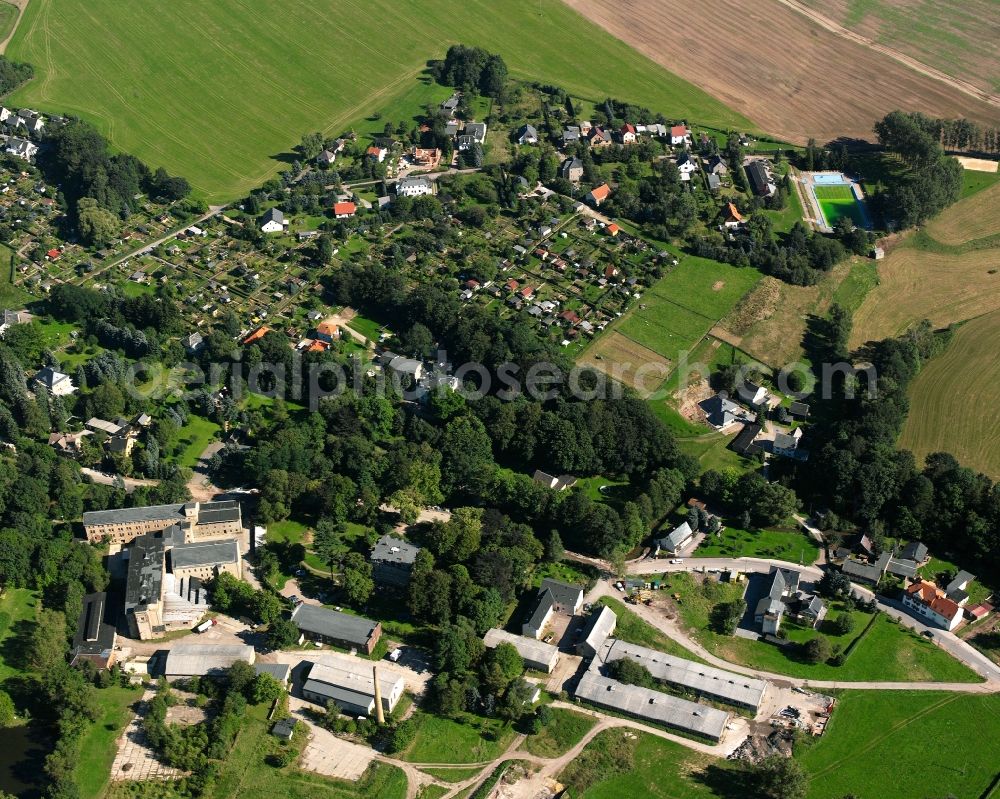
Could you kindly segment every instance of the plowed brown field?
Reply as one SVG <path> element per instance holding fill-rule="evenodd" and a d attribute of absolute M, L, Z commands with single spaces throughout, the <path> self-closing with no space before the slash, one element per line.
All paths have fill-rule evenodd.
<path fill-rule="evenodd" d="M 951 118 L 964 117 L 991 125 L 1000 124 L 1000 108 L 909 67 L 890 56 L 838 34 L 776 0 L 754 0 L 749 4 L 730 0 L 703 0 L 696 5 L 678 0 L 564 0 L 570 6 L 666 68 L 712 94 L 772 134 L 802 144 L 809 136 L 825 142 L 841 135 L 872 139 L 872 123 L 896 107 Z M 614 65 L 594 65 L 603 69 Z"/>

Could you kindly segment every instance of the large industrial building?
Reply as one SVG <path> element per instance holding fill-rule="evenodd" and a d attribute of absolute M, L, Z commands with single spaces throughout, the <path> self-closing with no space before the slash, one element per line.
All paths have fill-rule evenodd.
<path fill-rule="evenodd" d="M 128 561 L 124 608 L 130 635 L 143 640 L 159 637 L 169 631 L 192 626 L 208 611 L 209 603 L 203 582 L 224 571 L 240 577 L 242 564 L 238 541 L 233 539 L 205 542 L 185 543 L 182 529 L 175 525 L 164 530 L 139 536 L 121 553 Z"/>
<path fill-rule="evenodd" d="M 301 694 L 305 699 L 325 707 L 332 702 L 345 714 L 356 716 L 372 716 L 375 708 L 375 682 L 372 663 L 368 661 L 341 659 L 334 664 L 314 662 L 309 664 Z M 387 714 L 391 713 L 403 694 L 404 682 L 400 677 L 379 673 L 379 688 L 383 711 Z"/>
<path fill-rule="evenodd" d="M 86 535 L 90 542 L 106 541 L 125 545 L 141 535 L 163 531 L 176 525 L 184 532 L 184 541 L 193 542 L 209 539 L 239 536 L 243 531 L 240 505 L 238 501 L 227 500 L 214 502 L 196 502 L 87 512 L 83 514 L 83 522 Z"/>
<path fill-rule="evenodd" d="M 88 595 L 84 597 L 82 610 L 78 620 L 77 628 L 71 647 L 71 665 L 76 666 L 87 660 L 100 669 L 110 668 L 115 663 L 115 646 L 117 637 L 115 625 L 109 619 L 106 593 L 102 592 Z"/>
<path fill-rule="evenodd" d="M 540 641 L 534 638 L 516 635 L 501 629 L 494 628 L 489 630 L 484 637 L 484 644 L 489 648 L 494 648 L 502 643 L 510 643 L 521 656 L 527 668 L 547 673 L 551 673 L 558 661 L 559 651 L 557 647 Z"/>

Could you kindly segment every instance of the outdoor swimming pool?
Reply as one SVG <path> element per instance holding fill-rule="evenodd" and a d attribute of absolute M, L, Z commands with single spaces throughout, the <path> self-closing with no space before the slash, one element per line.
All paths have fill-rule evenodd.
<path fill-rule="evenodd" d="M 845 185 L 850 183 L 842 173 L 813 173 L 812 177 L 815 185 Z"/>

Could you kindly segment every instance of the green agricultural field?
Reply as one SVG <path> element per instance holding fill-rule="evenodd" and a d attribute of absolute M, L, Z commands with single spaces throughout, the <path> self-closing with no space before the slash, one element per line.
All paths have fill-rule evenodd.
<path fill-rule="evenodd" d="M 815 186 L 815 192 L 827 223 L 830 227 L 834 227 L 839 219 L 846 217 L 852 220 L 856 226 L 863 227 L 866 223 L 865 217 L 861 207 L 855 198 L 850 186 L 838 185 L 831 186 Z"/>
<path fill-rule="evenodd" d="M 796 754 L 810 779 L 808 799 L 829 799 L 850 794 L 881 799 L 911 799 L 915 797 L 986 797 L 1000 760 L 1000 694 L 980 695 L 914 691 L 848 691 L 840 698 L 825 735 Z"/>
<path fill-rule="evenodd" d="M 707 94 L 655 65 L 557 0 L 474 0 L 460 4 L 438 0 L 422 3 L 418 10 L 403 0 L 327 0 L 256 4 L 241 0 L 180 0 L 155 7 L 107 0 L 32 0 L 6 54 L 33 63 L 37 77 L 9 99 L 12 104 L 77 114 L 95 123 L 115 146 L 188 178 L 199 194 L 211 202 L 232 200 L 258 185 L 291 160 L 290 150 L 307 131 L 320 129 L 332 135 L 361 123 L 375 112 L 389 107 L 408 120 L 421 108 L 402 109 L 397 100 L 411 91 L 429 59 L 442 58 L 449 44 L 461 42 L 501 52 L 514 75 L 561 85 L 574 95 L 598 101 L 609 95 L 646 105 L 672 117 L 694 119 L 720 127 L 752 128 L 749 122 Z M 435 100 L 449 93 L 441 86 Z"/>
<path fill-rule="evenodd" d="M 866 629 L 870 615 L 855 611 L 855 629 L 847 635 L 837 636 L 824 624 L 818 631 L 800 627 L 787 620 L 782 626 L 790 640 L 800 644 L 817 635 L 825 635 L 831 644 L 845 649 L 856 639 L 860 638 L 841 666 L 807 663 L 796 654 L 762 642 L 718 634 L 711 629 L 709 622 L 713 608 L 719 603 L 730 602 L 743 597 L 743 585 L 709 582 L 700 587 L 691 574 L 674 574 L 668 580 L 668 591 L 681 594 L 678 610 L 683 621 L 698 641 L 715 655 L 731 662 L 771 672 L 818 680 L 864 681 L 869 680 L 908 682 L 919 681 L 960 682 L 981 682 L 979 676 L 935 645 L 882 614 L 878 615 L 870 629 Z M 835 605 L 828 614 L 831 620 L 843 611 Z"/>
<path fill-rule="evenodd" d="M 800 530 L 792 529 L 748 531 L 726 525 L 721 536 L 708 535 L 697 548 L 694 557 L 755 557 L 776 559 L 795 563 L 812 564 L 819 556 L 819 544 L 813 539 Z"/>
<path fill-rule="evenodd" d="M 752 269 L 744 269 L 697 257 L 684 257 L 676 267 L 644 294 L 638 306 L 615 329 L 629 338 L 675 362 L 681 353 L 690 351 L 708 332 L 760 279 L 760 273 Z"/>

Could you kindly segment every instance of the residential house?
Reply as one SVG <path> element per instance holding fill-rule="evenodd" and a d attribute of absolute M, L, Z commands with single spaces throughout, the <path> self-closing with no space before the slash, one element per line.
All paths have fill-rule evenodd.
<path fill-rule="evenodd" d="M 797 419 L 806 419 L 809 415 L 809 405 L 798 401 L 794 401 L 790 403 L 788 410 L 791 416 Z"/>
<path fill-rule="evenodd" d="M 629 123 L 625 123 L 619 130 L 619 136 L 622 143 L 627 145 L 635 143 L 637 140 L 637 132 L 635 126 Z"/>
<path fill-rule="evenodd" d="M 381 623 L 361 617 L 332 610 L 319 606 L 302 603 L 296 607 L 291 616 L 292 621 L 300 631 L 302 638 L 331 644 L 342 648 L 353 649 L 369 654 L 373 651 L 382 633 Z"/>
<path fill-rule="evenodd" d="M 396 182 L 396 193 L 397 197 L 412 197 L 433 194 L 434 188 L 434 183 L 430 178 L 418 176 L 406 177 L 399 178 Z"/>
<path fill-rule="evenodd" d="M 196 354 L 202 350 L 205 346 L 204 338 L 200 332 L 195 331 L 181 340 L 187 354 L 192 355 Z"/>
<path fill-rule="evenodd" d="M 280 210 L 276 208 L 271 208 L 263 214 L 260 220 L 260 228 L 262 232 L 270 234 L 283 232 L 289 224 Z"/>
<path fill-rule="evenodd" d="M 966 590 L 969 583 L 975 580 L 975 576 L 964 570 L 960 570 L 956 576 L 949 582 L 945 589 L 945 593 L 949 599 L 962 606 L 968 601 L 969 596 Z"/>
<path fill-rule="evenodd" d="M 577 478 L 570 475 L 564 475 L 557 477 L 536 469 L 532 477 L 533 481 L 536 483 L 557 491 L 563 491 L 572 487 L 577 483 Z M 543 310 L 539 307 L 539 311 Z"/>
<path fill-rule="evenodd" d="M 690 181 L 692 173 L 698 170 L 698 164 L 695 158 L 686 151 L 676 155 L 675 163 L 681 176 L 681 181 Z"/>
<path fill-rule="evenodd" d="M 751 457 L 758 453 L 762 449 L 757 439 L 762 430 L 762 426 L 754 422 L 749 422 L 744 424 L 740 431 L 728 445 L 729 449 L 744 457 Z"/>
<path fill-rule="evenodd" d="M 324 149 L 316 158 L 317 164 L 321 166 L 331 166 L 336 160 L 336 153 L 328 149 Z"/>
<path fill-rule="evenodd" d="M 10 137 L 7 141 L 5 152 L 27 162 L 32 162 L 37 154 L 39 147 L 35 144 L 27 139 L 16 137 Z"/>
<path fill-rule="evenodd" d="M 604 183 L 592 189 L 586 196 L 587 201 L 598 207 L 610 196 L 611 190 L 607 183 Z"/>
<path fill-rule="evenodd" d="M 484 145 L 487 134 L 487 124 L 482 122 L 468 122 L 463 129 L 463 135 L 472 137 L 477 144 Z"/>
<path fill-rule="evenodd" d="M 431 148 L 427 149 L 414 147 L 411 157 L 412 162 L 417 166 L 429 169 L 435 169 L 439 166 L 441 158 L 441 151 L 437 148 Z"/>
<path fill-rule="evenodd" d="M 853 581 L 863 582 L 872 585 L 877 585 L 884 576 L 887 570 L 891 556 L 888 552 L 884 552 L 873 562 L 864 561 L 852 558 L 845 560 L 841 566 L 841 570 Z"/>
<path fill-rule="evenodd" d="M 341 201 L 334 204 L 332 209 L 335 219 L 344 219 L 353 217 L 356 212 L 356 204 L 353 202 L 345 201 Z"/>
<path fill-rule="evenodd" d="M 962 608 L 957 602 L 947 597 L 944 592 L 937 588 L 934 584 L 924 580 L 920 580 L 908 586 L 902 597 L 902 605 L 927 624 L 951 631 L 955 629 L 961 622 L 963 618 Z"/>
<path fill-rule="evenodd" d="M 721 430 L 740 420 L 745 420 L 747 416 L 743 408 L 723 394 L 717 394 L 701 402 L 699 406 L 706 416 L 706 421 L 714 427 Z"/>
<path fill-rule="evenodd" d="M 460 103 L 461 95 L 459 92 L 455 92 L 447 99 L 441 103 L 440 107 L 442 111 L 450 115 L 454 114 Z"/>
<path fill-rule="evenodd" d="M 515 139 L 519 145 L 534 145 L 538 144 L 539 139 L 537 130 L 532 124 L 525 124 L 517 131 Z"/>
<path fill-rule="evenodd" d="M 653 543 L 655 548 L 654 555 L 677 556 L 692 540 L 694 536 L 694 532 L 686 520 L 666 536 L 654 540 Z"/>
<path fill-rule="evenodd" d="M 768 400 L 769 394 L 765 388 L 755 383 L 748 381 L 742 381 L 737 390 L 737 394 L 740 400 L 750 406 L 755 407 L 762 405 Z"/>
<path fill-rule="evenodd" d="M 797 594 L 800 577 L 798 572 L 791 570 L 773 569 L 768 577 L 767 592 L 758 602 L 754 612 L 755 623 L 760 624 L 763 634 L 777 635 L 783 615 L 786 611 L 785 597 Z"/>
<path fill-rule="evenodd" d="M 722 184 L 720 179 L 718 175 L 712 174 L 708 174 L 706 178 L 710 191 L 714 192 L 716 193 L 720 191 Z"/>
<path fill-rule="evenodd" d="M 611 134 L 605 131 L 601 128 L 595 126 L 590 129 L 588 133 L 585 134 L 591 147 L 599 148 L 609 146 L 612 142 Z"/>
<path fill-rule="evenodd" d="M 563 163 L 561 167 L 561 176 L 572 183 L 577 183 L 582 179 L 584 170 L 582 161 L 577 158 L 568 158 Z"/>
<path fill-rule="evenodd" d="M 670 139 L 673 146 L 690 144 L 691 140 L 690 132 L 686 125 L 675 125 L 670 128 Z"/>
<path fill-rule="evenodd" d="M 383 163 L 388 154 L 388 149 L 384 147 L 376 145 L 372 145 L 367 148 L 366 153 L 367 158 L 374 160 L 378 163 Z"/>
<path fill-rule="evenodd" d="M 903 559 L 910 560 L 922 565 L 929 559 L 929 551 L 926 545 L 919 541 L 914 541 L 907 544 L 901 551 L 899 556 Z"/>
<path fill-rule="evenodd" d="M 53 396 L 67 396 L 76 392 L 77 390 L 69 376 L 57 371 L 51 367 L 46 366 L 37 372 L 33 379 L 33 383 L 37 388 L 41 388 Z"/>
<path fill-rule="evenodd" d="M 372 550 L 370 557 L 374 579 L 377 584 L 405 587 L 409 584 L 411 572 L 420 548 L 400 538 L 387 534 L 379 538 Z"/>
<path fill-rule="evenodd" d="M 581 139 L 581 129 L 577 126 L 567 126 L 562 133 L 562 140 L 564 145 L 574 144 Z"/>
<path fill-rule="evenodd" d="M 415 381 L 420 380 L 424 372 L 424 366 L 422 362 L 418 360 L 395 355 L 388 363 L 386 368 L 393 374 L 402 377 L 408 377 Z"/>
<path fill-rule="evenodd" d="M 759 196 L 769 197 L 775 194 L 777 187 L 770 170 L 766 162 L 762 160 L 754 160 L 747 165 L 745 169 L 753 193 Z"/>
<path fill-rule="evenodd" d="M 541 583 L 532 612 L 528 619 L 522 626 L 522 635 L 537 639 L 541 638 L 552 616 L 557 614 L 572 616 L 578 613 L 583 605 L 583 588 L 545 577 Z"/>
<path fill-rule="evenodd" d="M 714 155 L 709 158 L 707 168 L 707 172 L 721 177 L 727 175 L 729 171 L 728 165 L 724 158 L 718 155 Z"/>
<path fill-rule="evenodd" d="M 728 202 L 726 208 L 723 223 L 726 228 L 731 230 L 739 228 L 744 223 L 744 219 L 733 202 Z"/>

